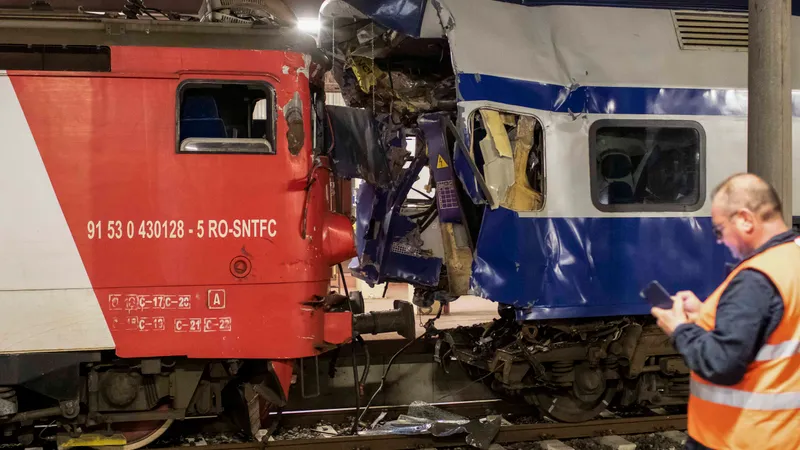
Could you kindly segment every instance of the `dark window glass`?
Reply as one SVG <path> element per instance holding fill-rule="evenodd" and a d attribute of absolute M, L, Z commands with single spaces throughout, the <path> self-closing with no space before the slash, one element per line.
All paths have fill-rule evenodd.
<path fill-rule="evenodd" d="M 178 132 L 178 151 L 188 153 L 243 153 L 274 154 L 275 118 L 272 88 L 264 83 L 208 82 L 184 83 L 179 89 Z"/>
<path fill-rule="evenodd" d="M 0 44 L 0 70 L 62 71 L 95 72 L 109 72 L 111 68 L 111 61 L 110 48 L 103 46 L 76 46 Z"/>
<path fill-rule="evenodd" d="M 590 139 L 592 170 L 592 194 L 594 203 L 601 210 L 618 211 L 697 210 L 702 205 L 704 198 L 704 135 L 699 125 L 694 124 L 646 121 L 639 124 L 634 121 L 605 120 L 597 122 L 592 128 Z"/>

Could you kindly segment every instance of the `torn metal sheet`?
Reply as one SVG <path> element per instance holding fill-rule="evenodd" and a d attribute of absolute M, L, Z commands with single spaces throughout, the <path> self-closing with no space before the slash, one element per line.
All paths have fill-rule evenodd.
<path fill-rule="evenodd" d="M 467 234 L 467 230 L 465 225 L 453 223 L 441 223 L 442 242 L 445 255 L 445 263 L 447 268 L 448 288 L 448 292 L 452 295 L 457 297 L 469 293 L 470 279 L 473 260 L 473 251 L 471 243 Z"/>
<path fill-rule="evenodd" d="M 446 137 L 448 129 L 449 118 L 442 114 L 422 115 L 418 121 L 428 149 L 429 165 L 433 179 L 436 184 L 436 198 L 448 277 L 449 293 L 455 296 L 468 294 L 472 260 L 472 245 L 466 226 L 463 221 L 464 216 L 455 175 L 454 165 L 451 159 Z"/>
<path fill-rule="evenodd" d="M 480 187 L 478 179 L 475 175 L 466 156 L 462 152 L 454 152 L 454 169 L 459 180 L 467 193 L 474 204 L 478 205 L 487 203 L 487 199 L 483 194 Z"/>
<path fill-rule="evenodd" d="M 348 3 L 373 20 L 384 27 L 399 31 L 404 34 L 416 37 L 420 36 L 421 27 L 426 5 L 426 0 L 385 0 L 381 1 L 367 0 L 346 0 Z"/>
<path fill-rule="evenodd" d="M 359 95 L 365 95 L 363 101 L 371 108 L 374 102 L 376 109 L 388 109 L 388 107 L 402 115 L 407 115 L 430 111 L 449 110 L 455 109 L 455 76 L 445 75 L 418 77 L 412 77 L 403 71 L 397 70 L 384 71 L 366 55 L 373 55 L 371 47 L 367 53 L 356 51 L 351 52 L 349 70 L 343 76 L 348 77 L 351 72 L 360 91 Z M 375 52 L 374 57 L 379 58 L 386 55 Z M 371 97 L 374 90 L 375 98 Z"/>
<path fill-rule="evenodd" d="M 358 255 L 358 263 L 349 265 L 353 274 L 371 285 L 378 284 L 388 281 L 402 281 L 423 286 L 438 286 L 443 261 L 422 248 L 423 244 L 417 224 L 399 212 L 410 190 L 420 171 L 426 164 L 427 158 L 417 157 L 405 172 L 397 187 L 384 189 L 364 182 L 359 189 L 356 212 L 356 247 Z"/>
<path fill-rule="evenodd" d="M 491 136 L 487 135 L 479 143 L 484 162 L 483 167 L 484 177 L 492 195 L 492 201 L 491 206 L 493 209 L 498 207 L 501 201 L 504 201 L 507 192 L 509 188 L 514 182 L 514 172 L 513 159 L 508 157 L 501 155 Z"/>
<path fill-rule="evenodd" d="M 491 208 L 497 208 L 501 202 L 505 200 L 506 194 L 509 188 L 514 182 L 514 165 L 512 149 L 508 134 L 506 130 L 504 117 L 497 111 L 482 108 L 479 112 L 486 136 L 478 142 L 483 158 L 483 172 L 486 183 L 492 195 Z"/>
<path fill-rule="evenodd" d="M 389 163 L 386 153 L 381 144 L 377 126 L 370 111 L 355 108 L 327 105 L 325 109 L 327 118 L 325 130 L 325 147 L 332 158 L 334 171 L 341 177 L 349 179 L 354 178 L 361 178 L 371 184 L 379 186 L 386 186 L 391 182 Z"/>
<path fill-rule="evenodd" d="M 475 205 L 486 204 L 491 195 L 481 173 L 471 157 L 464 155 L 470 152 L 461 136 L 461 132 L 450 120 L 449 116 L 443 113 L 431 113 L 418 116 L 418 124 L 423 133 L 431 137 L 434 143 L 433 148 L 445 147 L 445 153 L 447 144 L 444 138 L 447 129 L 455 137 L 455 141 L 452 162 L 452 170 Z M 431 167 L 438 165 L 438 156 L 436 161 Z M 429 153 L 431 147 L 429 142 Z"/>
<path fill-rule="evenodd" d="M 431 174 L 436 184 L 435 188 L 440 222 L 461 223 L 462 215 L 453 169 L 453 164 L 451 160 L 446 139 L 445 128 L 441 122 L 442 116 L 437 114 L 430 116 L 425 115 L 419 118 L 419 126 L 423 132 L 428 151 Z"/>
<path fill-rule="evenodd" d="M 486 182 L 492 196 L 491 208 L 495 209 L 501 206 L 518 211 L 532 211 L 542 209 L 543 197 L 541 190 L 544 172 L 537 155 L 541 153 L 542 132 L 535 117 L 518 114 L 501 112 L 489 109 L 479 109 L 477 114 L 473 115 L 475 122 L 475 139 L 480 152 L 474 150 L 476 164 L 483 169 Z M 532 189 L 530 180 L 532 180 L 540 190 Z"/>
<path fill-rule="evenodd" d="M 537 122 L 534 117 L 521 115 L 514 125 L 516 129 L 514 144 L 514 183 L 510 188 L 501 206 L 517 211 L 533 211 L 541 209 L 543 202 L 542 193 L 535 190 L 531 187 L 528 177 L 528 172 L 536 172 L 541 170 L 542 166 L 536 154 L 532 152 L 534 145 L 534 134 Z"/>
<path fill-rule="evenodd" d="M 498 157 L 511 158 L 513 157 L 511 146 L 505 127 L 505 121 L 499 112 L 487 109 L 481 109 L 480 114 L 489 137 L 490 137 Z"/>

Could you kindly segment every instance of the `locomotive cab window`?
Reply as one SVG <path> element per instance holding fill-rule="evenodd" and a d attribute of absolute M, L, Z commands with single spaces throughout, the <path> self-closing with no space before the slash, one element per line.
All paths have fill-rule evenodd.
<path fill-rule="evenodd" d="M 594 123 L 590 130 L 591 193 L 593 202 L 597 208 L 604 211 L 696 211 L 703 205 L 705 194 L 705 137 L 703 129 L 697 122 L 616 120 L 601 120 Z"/>
<path fill-rule="evenodd" d="M 178 151 L 182 153 L 224 153 L 275 154 L 275 121 L 273 89 L 268 84 L 259 82 L 185 82 L 178 89 Z"/>

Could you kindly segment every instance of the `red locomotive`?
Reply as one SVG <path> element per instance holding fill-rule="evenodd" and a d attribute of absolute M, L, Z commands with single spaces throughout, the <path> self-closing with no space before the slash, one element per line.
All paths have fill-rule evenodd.
<path fill-rule="evenodd" d="M 31 16 L 3 17 L 0 77 L 0 250 L 0 426 L 11 436 L 29 443 L 33 425 L 40 421 L 63 426 L 75 436 L 102 429 L 124 434 L 127 449 L 143 446 L 163 432 L 172 420 L 222 413 L 229 398 L 242 400 L 248 392 L 273 405 L 286 401 L 295 361 L 335 348 L 353 337 L 353 301 L 332 306 L 328 294 L 332 266 L 355 255 L 350 219 L 332 211 L 330 174 L 322 146 L 325 59 L 318 54 L 313 39 L 298 32 L 247 25 L 176 20 L 131 20 L 88 17 L 35 19 L 37 32 L 28 32 Z M 408 306 L 398 312 L 410 321 Z"/>

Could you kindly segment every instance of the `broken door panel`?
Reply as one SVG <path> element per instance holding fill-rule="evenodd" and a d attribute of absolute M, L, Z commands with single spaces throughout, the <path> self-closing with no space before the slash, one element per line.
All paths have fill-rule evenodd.
<path fill-rule="evenodd" d="M 430 170 L 435 182 L 437 205 L 439 213 L 440 222 L 451 223 L 461 223 L 462 217 L 460 202 L 456 190 L 454 173 L 452 169 L 452 163 L 449 152 L 444 128 L 441 123 L 441 116 L 437 114 L 432 117 L 426 115 L 422 116 L 419 121 L 424 137 L 427 146 L 430 164 Z"/>
<path fill-rule="evenodd" d="M 464 295 L 468 293 L 472 262 L 472 241 L 469 235 L 469 231 L 464 221 L 464 214 L 459 194 L 454 167 L 450 154 L 447 134 L 449 119 L 446 115 L 438 114 L 422 115 L 417 121 L 423 133 L 428 152 L 430 169 L 436 184 L 436 192 L 437 206 L 439 213 L 449 288 L 449 293 L 454 296 Z"/>
<path fill-rule="evenodd" d="M 420 233 L 419 223 L 400 213 L 401 209 L 415 180 L 428 160 L 424 155 L 417 157 L 405 172 L 397 187 L 385 189 L 365 183 L 359 186 L 356 227 L 356 245 L 359 263 L 351 264 L 352 273 L 372 286 L 389 281 L 400 281 L 423 286 L 434 287 L 438 285 L 442 266 L 442 259 L 434 256 L 430 250 L 423 249 L 423 243 Z"/>

